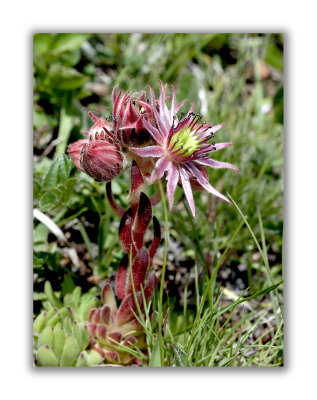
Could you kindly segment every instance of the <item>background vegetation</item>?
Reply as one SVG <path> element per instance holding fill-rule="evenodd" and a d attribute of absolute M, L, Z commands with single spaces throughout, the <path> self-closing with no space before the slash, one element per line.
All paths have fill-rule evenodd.
<path fill-rule="evenodd" d="M 58 297 L 63 298 L 78 285 L 84 291 L 97 290 L 103 279 L 112 281 L 122 253 L 117 237 L 118 219 L 111 210 L 105 198 L 105 186 L 78 172 L 64 153 L 68 144 L 81 138 L 81 131 L 90 129 L 88 110 L 103 116 L 111 114 L 111 90 L 118 83 L 123 90 L 140 91 L 150 84 L 158 95 L 159 79 L 175 86 L 178 101 L 188 98 L 184 111 L 189 108 L 191 101 L 195 102 L 195 111 L 204 115 L 204 119 L 214 124 L 225 122 L 225 127 L 216 134 L 216 141 L 233 141 L 235 145 L 219 153 L 216 158 L 239 166 L 240 174 L 222 170 L 209 170 L 210 182 L 220 191 L 229 193 L 237 206 L 230 206 L 204 193 L 195 193 L 197 216 L 194 223 L 188 212 L 181 188 L 177 188 L 174 211 L 169 214 L 169 241 L 164 308 L 169 317 L 165 340 L 165 365 L 224 366 L 268 366 L 283 365 L 282 255 L 283 208 L 283 36 L 278 34 L 36 34 L 34 38 L 34 209 L 34 315 L 38 314 L 47 296 L 43 285 L 48 279 Z M 129 172 L 114 179 L 112 187 L 118 199 L 124 206 L 126 193 L 129 188 Z M 156 327 L 153 323 L 148 328 L 151 364 L 156 363 Z M 163 260 L 163 244 L 154 261 L 154 267 L 159 278 Z M 160 203 L 153 209 L 164 228 L 163 210 Z M 212 296 L 205 297 L 207 282 L 211 282 Z M 43 224 L 42 212 L 55 224 Z M 155 297 L 153 301 L 154 317 L 157 309 Z"/>

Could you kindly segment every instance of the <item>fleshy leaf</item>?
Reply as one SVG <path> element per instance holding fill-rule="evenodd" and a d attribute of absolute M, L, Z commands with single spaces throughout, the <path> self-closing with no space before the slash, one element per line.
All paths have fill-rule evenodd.
<path fill-rule="evenodd" d="M 134 298 L 133 293 L 125 298 L 122 302 L 119 308 L 116 316 L 118 324 L 120 325 L 127 322 L 133 318 L 133 311 L 137 313 L 137 307 Z M 156 277 L 154 271 L 150 275 L 144 288 L 144 292 L 145 300 L 148 302 L 152 296 L 155 288 L 156 282 Z M 137 300 L 139 304 L 141 311 L 143 308 L 143 300 L 141 291 L 136 293 Z"/>
<path fill-rule="evenodd" d="M 102 302 L 110 307 L 112 313 L 114 313 L 117 309 L 117 305 L 115 297 L 112 289 L 109 283 L 106 283 L 102 291 Z"/>
<path fill-rule="evenodd" d="M 132 246 L 132 252 L 134 257 L 136 253 L 136 249 L 132 240 L 132 210 L 130 207 L 124 214 L 120 222 L 119 229 L 119 237 L 120 243 L 124 249 L 127 254 L 130 254 L 130 250 Z"/>
<path fill-rule="evenodd" d="M 143 246 L 143 240 L 144 234 L 152 218 L 152 208 L 150 200 L 143 192 L 141 192 L 138 209 L 136 213 L 132 230 L 133 230 L 133 237 L 136 248 L 139 249 Z"/>
<path fill-rule="evenodd" d="M 156 252 L 161 240 L 161 233 L 160 226 L 159 222 L 155 216 L 153 218 L 153 224 L 154 236 L 153 240 L 149 249 L 149 254 L 150 260 L 152 260 Z"/>
<path fill-rule="evenodd" d="M 129 196 L 129 201 L 132 207 L 134 207 L 138 204 L 140 196 L 140 193 L 145 191 L 145 186 L 143 177 L 141 172 L 135 161 L 133 161 L 131 169 L 131 190 Z"/>
<path fill-rule="evenodd" d="M 78 345 L 73 335 L 69 334 L 68 334 L 66 338 L 60 363 L 60 366 L 74 366 L 76 362 L 78 355 Z"/>
<path fill-rule="evenodd" d="M 132 274 L 135 291 L 139 291 L 141 288 L 141 284 L 144 284 L 144 281 L 149 263 L 149 256 L 148 251 L 144 246 L 137 254 L 133 262 L 132 267 Z M 133 292 L 132 284 L 130 275 L 130 271 L 128 271 L 127 283 L 126 288 L 125 295 L 127 296 L 129 294 Z"/>
<path fill-rule="evenodd" d="M 117 204 L 114 199 L 113 196 L 111 188 L 111 181 L 106 183 L 106 191 L 108 200 L 111 206 L 116 213 L 121 217 L 122 217 L 125 211 L 122 207 Z"/>
<path fill-rule="evenodd" d="M 119 264 L 116 276 L 116 284 L 115 288 L 117 297 L 120 299 L 124 299 L 125 295 L 126 286 L 128 269 L 129 259 L 128 255 L 126 253 L 122 258 Z"/>
<path fill-rule="evenodd" d="M 36 359 L 39 366 L 53 367 L 57 367 L 58 365 L 58 361 L 54 353 L 49 345 L 46 345 L 39 348 L 36 354 Z"/>

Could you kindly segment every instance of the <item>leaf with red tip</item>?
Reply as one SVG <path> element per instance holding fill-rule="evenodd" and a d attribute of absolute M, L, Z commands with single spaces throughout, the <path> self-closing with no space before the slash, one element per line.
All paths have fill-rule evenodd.
<path fill-rule="evenodd" d="M 111 332 L 110 334 L 109 332 L 107 337 L 109 345 L 113 345 L 117 344 L 114 342 L 116 342 L 120 343 L 121 339 L 122 336 L 120 332 Z"/>
<path fill-rule="evenodd" d="M 112 289 L 110 284 L 108 283 L 106 283 L 102 291 L 102 293 L 101 295 L 103 304 L 105 304 L 109 306 L 111 310 L 111 313 L 114 313 L 117 309 L 117 305 L 115 297 Z"/>
<path fill-rule="evenodd" d="M 92 349 L 96 351 L 104 358 L 106 354 L 106 352 L 100 348 L 96 347 L 95 347 Z"/>
<path fill-rule="evenodd" d="M 97 310 L 97 308 L 92 308 L 89 312 L 88 317 L 88 321 L 91 322 L 94 320 L 94 316 Z"/>
<path fill-rule="evenodd" d="M 117 204 L 114 199 L 113 196 L 111 188 L 111 181 L 110 181 L 106 183 L 106 191 L 108 200 L 113 210 L 121 217 L 122 217 L 125 211 L 122 207 Z"/>
<path fill-rule="evenodd" d="M 103 344 L 106 343 L 107 334 L 107 330 L 106 326 L 102 325 L 98 325 L 96 331 L 96 335 L 97 339 L 101 341 Z"/>
<path fill-rule="evenodd" d="M 94 348 L 94 347 L 97 343 L 98 342 L 94 339 L 90 339 L 89 342 L 89 347 L 90 349 Z"/>
<path fill-rule="evenodd" d="M 97 324 L 100 322 L 100 309 L 97 309 L 95 313 L 94 312 L 94 317 L 93 322 Z"/>
<path fill-rule="evenodd" d="M 152 208 L 151 203 L 148 197 L 142 192 L 141 192 L 138 209 L 136 213 L 132 230 L 133 230 L 133 238 L 137 249 L 140 249 L 143 245 L 143 240 L 144 234 L 152 218 Z"/>
<path fill-rule="evenodd" d="M 153 216 L 153 222 L 154 236 L 153 240 L 149 249 L 149 254 L 150 260 L 152 260 L 159 246 L 161 239 L 161 231 L 159 222 L 155 216 Z"/>
<path fill-rule="evenodd" d="M 130 207 L 124 214 L 120 222 L 119 229 L 119 237 L 120 243 L 124 249 L 127 254 L 130 254 L 130 250 L 132 246 L 132 249 L 133 257 L 136 253 L 136 249 L 133 243 L 132 238 L 131 229 L 132 231 L 132 210 Z"/>
<path fill-rule="evenodd" d="M 149 263 L 149 256 L 148 251 L 144 246 L 137 254 L 133 262 L 132 267 L 132 273 L 133 281 L 135 289 L 136 292 L 140 290 L 141 289 L 141 285 L 142 283 L 144 287 L 144 281 Z M 129 271 L 127 279 L 126 292 L 125 290 L 126 296 L 131 293 L 133 292 L 131 277 L 130 271 Z"/>
<path fill-rule="evenodd" d="M 120 357 L 118 353 L 119 352 L 108 352 L 104 354 L 104 358 L 111 363 L 120 363 L 121 359 L 120 361 Z"/>
<path fill-rule="evenodd" d="M 121 325 L 126 322 L 130 320 L 134 317 L 133 312 L 137 313 L 137 307 L 135 302 L 133 292 L 123 300 L 118 310 L 116 317 L 118 324 Z M 152 296 L 155 288 L 156 282 L 156 277 L 154 271 L 150 275 L 144 288 L 144 294 L 146 302 L 148 302 Z M 143 299 L 141 291 L 138 291 L 136 294 L 137 300 L 139 304 L 141 310 L 143 310 Z"/>
<path fill-rule="evenodd" d="M 131 347 L 137 343 L 137 339 L 133 336 L 129 336 L 124 340 L 123 345 L 126 346 Z"/>
<path fill-rule="evenodd" d="M 116 280 L 115 287 L 116 294 L 119 299 L 124 299 L 127 279 L 128 269 L 129 259 L 129 255 L 125 254 L 120 261 L 116 276 Z"/>
<path fill-rule="evenodd" d="M 140 197 L 139 204 L 138 208 L 133 227 L 133 232 L 138 232 L 136 233 L 145 232 L 152 218 L 152 208 L 150 200 L 147 195 L 143 192 L 141 192 Z"/>
<path fill-rule="evenodd" d="M 96 331 L 97 325 L 96 323 L 89 323 L 88 325 L 88 329 L 91 336 L 94 337 Z"/>
<path fill-rule="evenodd" d="M 144 329 L 140 323 L 134 318 L 120 326 L 120 331 L 122 334 L 124 336 L 128 334 L 138 335 L 144 332 Z"/>
<path fill-rule="evenodd" d="M 110 324 L 109 323 L 111 319 L 111 310 L 109 306 L 107 305 L 103 305 L 100 310 L 100 318 L 103 323 L 108 324 Z"/>
<path fill-rule="evenodd" d="M 138 166 L 135 161 L 133 161 L 131 169 L 131 190 L 129 196 L 129 201 L 132 207 L 138 204 L 140 196 L 140 193 L 145 191 L 145 186 L 143 177 L 141 172 Z"/>

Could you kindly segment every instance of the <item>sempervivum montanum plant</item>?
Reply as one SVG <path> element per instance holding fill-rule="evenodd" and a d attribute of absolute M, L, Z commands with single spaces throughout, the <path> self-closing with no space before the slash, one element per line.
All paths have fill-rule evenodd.
<path fill-rule="evenodd" d="M 226 143 L 209 143 L 209 141 L 214 135 L 224 124 L 214 126 L 206 123 L 200 123 L 201 116 L 193 113 L 194 108 L 194 104 L 192 104 L 188 114 L 180 119 L 177 117 L 177 113 L 185 101 L 175 106 L 175 89 L 172 87 L 173 92 L 170 110 L 165 103 L 167 85 L 163 86 L 160 81 L 161 88 L 159 102 L 156 101 L 151 87 L 148 86 L 151 97 L 151 108 L 156 123 L 152 124 L 148 120 L 144 120 L 145 128 L 149 130 L 156 145 L 139 148 L 131 148 L 131 150 L 141 157 L 153 157 L 158 159 L 149 181 L 150 185 L 157 179 L 162 178 L 167 170 L 167 194 L 171 210 L 173 205 L 175 189 L 179 182 L 183 188 L 193 216 L 195 219 L 195 206 L 193 197 L 192 188 L 201 188 L 213 194 L 230 203 L 227 198 L 210 185 L 208 178 L 208 174 L 205 166 L 216 168 L 227 168 L 239 171 L 233 164 L 212 160 L 211 155 L 215 152 L 232 145 L 232 142 Z"/>
<path fill-rule="evenodd" d="M 127 365 L 140 363 L 142 358 L 146 358 L 147 348 L 145 330 L 138 320 L 142 315 L 145 306 L 144 301 L 148 303 L 152 296 L 156 285 L 155 273 L 151 271 L 151 263 L 160 242 L 160 227 L 157 219 L 152 216 L 152 208 L 150 200 L 144 192 L 144 182 L 140 170 L 134 162 L 131 171 L 131 190 L 129 198 L 131 207 L 126 211 L 117 206 L 114 201 L 109 182 L 107 190 L 109 200 L 115 211 L 122 217 L 119 228 L 119 240 L 126 253 L 120 261 L 116 277 L 115 290 L 116 295 L 121 301 L 119 308 L 112 289 L 108 282 L 104 287 L 102 293 L 102 306 L 91 310 L 88 317 L 89 323 L 88 327 L 92 337 L 90 348 L 97 350 L 104 360 L 113 364 Z M 153 240 L 148 250 L 144 244 L 144 234 L 152 219 L 154 232 Z"/>

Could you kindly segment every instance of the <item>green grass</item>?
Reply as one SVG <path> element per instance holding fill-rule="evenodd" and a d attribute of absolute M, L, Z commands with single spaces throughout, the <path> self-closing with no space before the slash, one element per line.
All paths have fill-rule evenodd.
<path fill-rule="evenodd" d="M 153 212 L 166 229 L 164 234 L 162 280 L 165 274 L 169 237 L 178 242 L 182 259 L 194 259 L 194 294 L 189 295 L 192 287 L 188 277 L 183 289 L 184 301 L 181 309 L 174 306 L 177 300 L 164 291 L 161 281 L 142 322 L 147 335 L 149 354 L 147 361 L 152 366 L 283 366 L 283 275 L 282 262 L 283 240 L 283 96 L 283 39 L 282 35 L 212 34 L 92 34 L 66 39 L 61 36 L 52 38 L 35 36 L 34 94 L 34 208 L 45 206 L 45 211 L 64 232 L 73 221 L 75 240 L 85 245 L 86 263 L 98 280 L 114 275 L 122 253 L 117 237 L 118 220 L 106 201 L 105 187 L 73 169 L 69 171 L 69 182 L 75 176 L 77 180 L 67 201 L 61 201 L 67 194 L 62 185 L 58 191 L 49 187 L 41 193 L 44 178 L 54 159 L 65 151 L 66 145 L 80 138 L 80 131 L 89 129 L 88 110 L 104 115 L 110 115 L 111 91 L 115 84 L 132 91 L 145 90 L 148 83 L 158 95 L 159 79 L 176 87 L 177 100 L 188 99 L 184 111 L 188 109 L 191 101 L 195 101 L 195 111 L 204 114 L 204 120 L 217 124 L 225 121 L 225 127 L 216 133 L 215 142 L 233 141 L 234 145 L 215 154 L 215 159 L 232 163 L 240 169 L 240 173 L 224 170 L 209 170 L 210 183 L 232 199 L 233 206 L 204 193 L 194 193 L 197 212 L 196 221 L 192 221 L 182 190 L 177 187 L 173 212 L 167 211 L 165 201 L 154 207 Z M 35 293 L 42 293 L 45 280 L 50 279 L 54 290 L 59 290 L 72 265 L 66 265 L 61 247 L 42 224 L 34 220 Z M 125 171 L 111 183 L 118 204 L 127 208 L 126 196 L 129 189 L 129 171 Z M 71 271 L 74 284 L 91 287 L 77 271 Z M 233 278 L 241 266 L 245 272 L 245 280 L 241 288 Z M 101 84 L 106 95 L 100 95 L 91 85 L 92 81 Z M 168 318 L 164 335 L 160 327 L 167 312 Z M 55 199 L 56 208 L 49 208 L 45 199 Z M 227 282 L 220 274 L 226 269 L 230 273 Z M 52 63 L 58 67 L 49 68 Z"/>

